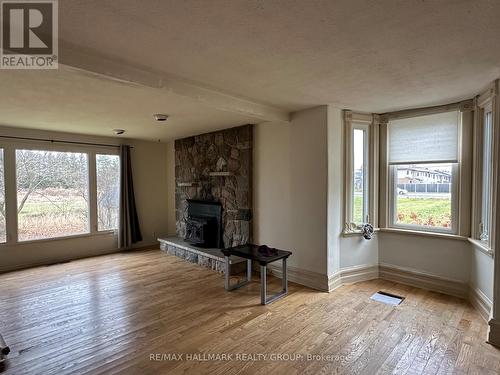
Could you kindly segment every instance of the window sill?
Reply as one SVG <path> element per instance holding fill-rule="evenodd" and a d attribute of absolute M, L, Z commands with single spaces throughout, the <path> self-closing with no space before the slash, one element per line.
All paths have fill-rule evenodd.
<path fill-rule="evenodd" d="M 360 230 L 356 230 L 352 231 L 344 231 L 341 233 L 343 237 L 361 236 L 362 236 L 362 231 Z M 375 228 L 374 231 L 374 235 L 380 230 L 379 228 Z"/>
<path fill-rule="evenodd" d="M 471 238 L 468 238 L 468 241 L 474 245 L 478 250 L 492 257 L 494 256 L 494 253 L 492 249 L 491 249 L 482 241 Z"/>
<path fill-rule="evenodd" d="M 50 238 L 35 239 L 33 240 L 19 241 L 5 242 L 0 244 L 0 247 L 5 246 L 15 246 L 27 244 L 33 244 L 47 242 L 66 240 L 70 240 L 74 239 L 85 238 L 100 236 L 116 236 L 118 231 L 110 230 L 107 231 L 102 231 L 72 235 L 58 237 Z"/>
<path fill-rule="evenodd" d="M 401 234 L 406 234 L 419 236 L 436 238 L 447 239 L 459 240 L 464 241 L 468 241 L 468 238 L 460 235 L 444 233 L 433 232 L 429 232 L 413 230 L 406 229 L 386 228 L 380 228 L 380 232 L 394 233 Z"/>

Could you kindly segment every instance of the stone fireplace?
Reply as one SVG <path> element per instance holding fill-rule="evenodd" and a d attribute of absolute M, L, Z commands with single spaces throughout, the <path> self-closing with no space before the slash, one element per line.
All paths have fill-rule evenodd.
<path fill-rule="evenodd" d="M 189 243 L 201 245 L 197 236 L 205 234 L 211 238 L 219 234 L 208 232 L 217 229 L 212 220 L 193 214 L 193 206 L 221 207 L 221 217 L 220 240 L 213 247 L 229 247 L 250 242 L 252 235 L 252 167 L 253 125 L 246 125 L 238 127 L 177 140 L 175 142 L 175 168 L 176 230 L 177 236 L 184 239 L 188 239 Z"/>

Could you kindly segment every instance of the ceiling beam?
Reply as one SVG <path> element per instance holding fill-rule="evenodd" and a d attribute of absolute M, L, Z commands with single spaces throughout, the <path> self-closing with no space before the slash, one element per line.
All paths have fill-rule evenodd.
<path fill-rule="evenodd" d="M 253 117 L 263 122 L 270 121 L 287 122 L 291 119 L 289 112 L 283 109 L 236 96 L 207 86 L 197 82 L 191 81 L 166 73 L 153 72 L 141 67 L 134 66 L 92 53 L 70 44 L 61 41 L 59 50 L 60 54 L 59 65 L 62 69 L 77 70 L 81 72 L 98 76 L 124 83 L 153 88 L 161 90 L 166 90 L 170 93 L 190 99 L 203 105 L 215 109 L 247 116 Z"/>

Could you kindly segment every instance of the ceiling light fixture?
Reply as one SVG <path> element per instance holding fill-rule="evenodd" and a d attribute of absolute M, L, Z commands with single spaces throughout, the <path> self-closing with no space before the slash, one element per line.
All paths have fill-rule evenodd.
<path fill-rule="evenodd" d="M 153 116 L 156 121 L 165 121 L 167 120 L 169 116 L 166 114 L 154 114 Z"/>
<path fill-rule="evenodd" d="M 116 135 L 121 135 L 125 133 L 125 130 L 123 129 L 113 129 L 113 131 L 115 134 Z"/>

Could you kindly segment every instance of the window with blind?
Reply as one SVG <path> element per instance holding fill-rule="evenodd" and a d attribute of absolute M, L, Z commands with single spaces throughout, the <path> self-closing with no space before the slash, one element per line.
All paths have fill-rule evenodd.
<path fill-rule="evenodd" d="M 460 128 L 458 111 L 454 111 L 415 117 L 391 120 L 388 125 L 389 142 L 388 147 L 388 156 L 390 175 L 390 225 L 397 228 L 441 232 L 456 233 L 457 229 L 456 211 L 457 203 L 457 193 L 459 161 L 459 134 Z"/>

